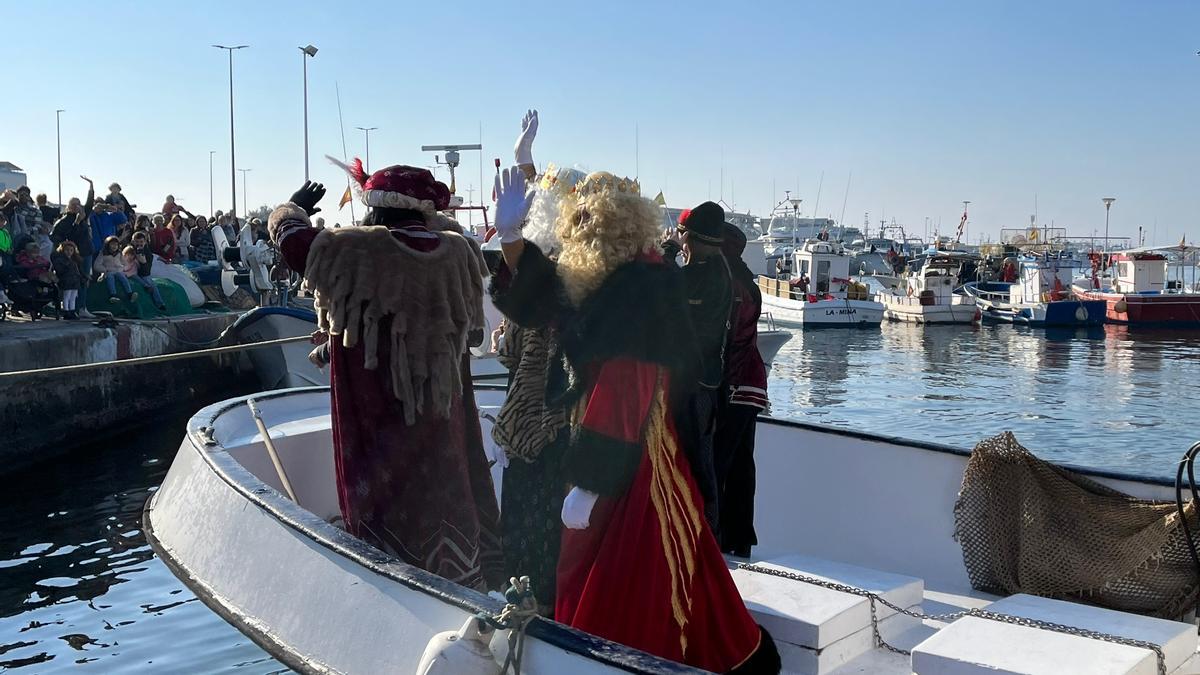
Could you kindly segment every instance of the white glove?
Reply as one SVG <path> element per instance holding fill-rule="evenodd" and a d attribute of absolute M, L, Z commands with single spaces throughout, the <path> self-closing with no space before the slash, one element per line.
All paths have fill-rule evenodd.
<path fill-rule="evenodd" d="M 586 529 L 589 525 L 590 515 L 598 498 L 597 494 L 582 489 L 578 487 L 573 487 L 564 500 L 561 514 L 562 522 L 567 528 L 579 530 Z"/>
<path fill-rule="evenodd" d="M 484 433 L 484 445 L 485 455 L 490 465 L 497 465 L 501 468 L 507 468 L 509 464 L 509 459 L 501 446 L 492 438 L 491 433 Z M 493 426 L 496 422 L 496 418 L 488 412 L 481 411 L 480 414 L 481 419 L 488 420 Z"/>
<path fill-rule="evenodd" d="M 514 149 L 516 165 L 533 165 L 532 148 L 538 128 L 538 114 L 536 110 L 528 110 L 522 121 L 522 131 L 518 138 Z"/>
<path fill-rule="evenodd" d="M 522 238 L 521 229 L 531 206 L 535 191 L 527 191 L 525 174 L 517 167 L 503 170 L 495 179 L 496 206 L 495 219 L 496 234 L 502 244 L 516 242 Z"/>

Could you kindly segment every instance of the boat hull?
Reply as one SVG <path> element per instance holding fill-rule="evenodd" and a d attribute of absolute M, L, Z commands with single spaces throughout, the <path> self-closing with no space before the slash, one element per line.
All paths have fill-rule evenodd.
<path fill-rule="evenodd" d="M 974 302 L 967 298 L 955 296 L 946 301 L 940 299 L 937 304 L 923 305 L 917 297 L 897 294 L 879 294 L 875 296 L 882 302 L 885 308 L 884 316 L 887 320 L 914 323 L 943 324 L 968 324 L 977 321 L 979 317 L 979 311 Z"/>
<path fill-rule="evenodd" d="M 802 327 L 877 327 L 883 322 L 884 304 L 869 300 L 834 299 L 811 302 L 778 297 L 773 295 L 762 294 L 763 310 L 770 313 L 776 323 Z"/>
<path fill-rule="evenodd" d="M 990 323 L 1005 323 L 1034 326 L 1077 327 L 1102 325 L 1105 321 L 1105 303 L 1087 300 L 1069 300 L 1046 303 L 1039 303 L 1027 305 L 1011 305 L 996 303 L 980 303 L 982 321 Z"/>
<path fill-rule="evenodd" d="M 1102 291 L 1083 289 L 1076 287 L 1076 294 L 1103 305 L 1107 320 L 1111 323 L 1133 325 L 1186 326 L 1200 327 L 1200 294 L 1174 294 L 1170 293 L 1140 294 L 1111 293 Z"/>

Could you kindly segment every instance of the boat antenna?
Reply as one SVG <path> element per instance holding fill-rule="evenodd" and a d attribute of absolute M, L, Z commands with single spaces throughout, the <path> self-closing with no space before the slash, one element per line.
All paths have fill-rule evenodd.
<path fill-rule="evenodd" d="M 823 185 L 824 170 L 822 170 L 820 176 L 816 199 L 814 205 L 812 223 L 810 226 L 810 234 L 812 234 L 816 227 L 816 221 L 818 214 L 819 202 Z"/>
<path fill-rule="evenodd" d="M 844 195 L 843 204 L 838 222 L 839 227 L 838 238 L 840 240 L 844 234 L 844 221 L 845 213 L 852 176 L 852 170 L 848 176 L 846 188 Z"/>
<path fill-rule="evenodd" d="M 343 149 L 343 160 L 348 166 L 349 162 L 347 147 L 345 137 L 345 128 L 340 97 L 340 88 L 339 83 L 335 80 L 335 91 L 339 117 L 339 124 Z M 351 212 L 351 224 L 355 224 L 354 203 L 354 199 L 349 200 Z M 347 173 L 347 190 L 351 188 L 350 177 Z"/>

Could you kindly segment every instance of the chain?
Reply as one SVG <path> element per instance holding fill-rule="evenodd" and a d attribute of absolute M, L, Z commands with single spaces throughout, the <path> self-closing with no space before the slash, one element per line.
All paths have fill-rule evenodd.
<path fill-rule="evenodd" d="M 1161 646 L 1155 643 L 1118 636 L 1062 624 L 1003 614 L 973 607 L 963 611 L 939 614 L 926 614 L 901 607 L 871 591 L 794 572 L 741 562 L 737 568 L 753 572 L 792 580 L 866 598 L 869 602 L 873 635 L 876 646 L 897 654 L 911 656 L 911 652 L 888 644 L 882 637 L 879 627 L 877 602 L 897 613 L 920 619 L 947 623 L 968 616 L 1020 626 L 1033 628 L 1149 650 L 1156 654 L 1158 675 L 1167 675 L 1165 655 Z"/>

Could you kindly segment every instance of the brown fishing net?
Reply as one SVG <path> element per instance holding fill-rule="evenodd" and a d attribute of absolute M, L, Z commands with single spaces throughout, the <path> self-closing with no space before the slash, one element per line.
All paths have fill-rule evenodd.
<path fill-rule="evenodd" d="M 1114 609 L 1170 619 L 1181 619 L 1197 602 L 1197 574 L 1174 502 L 1151 501 L 1133 498 L 1080 475 L 1034 457 L 1008 432 L 980 442 L 970 456 L 955 510 L 955 537 L 962 547 L 965 565 L 974 589 L 1000 595 L 1022 593 L 1072 600 Z M 1185 514 L 1196 538 L 1195 505 L 1185 502 Z"/>

